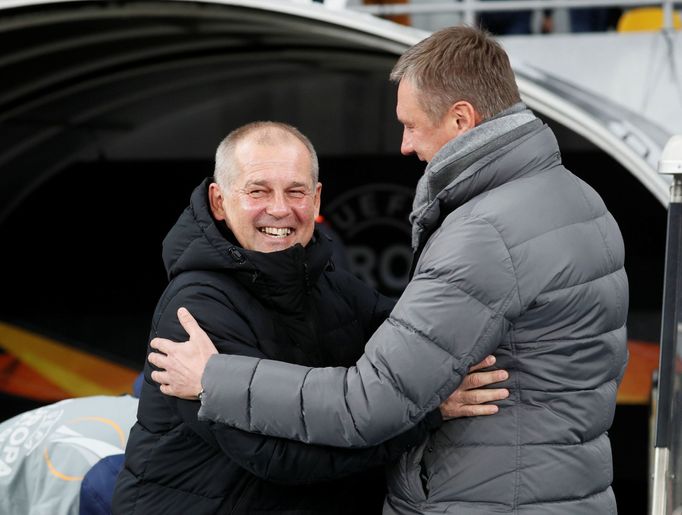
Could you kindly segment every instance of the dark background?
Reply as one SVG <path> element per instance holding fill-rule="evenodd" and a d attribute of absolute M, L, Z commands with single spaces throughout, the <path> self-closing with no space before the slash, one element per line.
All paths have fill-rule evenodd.
<path fill-rule="evenodd" d="M 320 154 L 324 214 L 325 205 L 331 207 L 350 191 L 368 192 L 356 205 L 379 210 L 381 201 L 369 194 L 378 183 L 384 192 L 413 189 L 424 164 L 398 156 L 401 126 L 395 121 L 395 88 L 387 82 L 389 71 L 413 35 L 391 26 L 387 36 L 330 19 L 290 15 L 276 10 L 194 2 L 104 0 L 96 2 L 46 2 L 16 9 L 0 6 L 0 229 L 0 318 L 135 368 L 142 366 L 151 313 L 166 281 L 160 258 L 162 239 L 184 207 L 194 186 L 212 171 L 212 152 L 226 132 L 252 120 L 272 119 L 292 123 L 309 136 Z M 658 340 L 664 259 L 665 209 L 631 174 L 585 139 L 549 120 L 555 131 L 567 165 L 600 191 L 623 230 L 631 289 L 629 337 L 654 342 Z M 618 406 L 611 434 L 614 449 L 615 489 L 621 513 L 645 513 L 648 477 L 648 406 Z M 373 253 L 378 264 L 388 255 L 399 257 L 409 243 L 404 212 L 389 225 L 370 215 L 373 226 L 362 229 L 347 246 Z M 388 294 L 397 294 L 395 282 L 381 279 L 381 270 L 393 278 L 405 272 L 405 263 L 396 258 L 382 269 L 371 267 L 374 282 Z M 37 405 L 33 402 L 0 395 L 0 420 Z M 612 122 L 618 127 L 638 126 L 637 114 L 620 105 Z M 554 95 L 583 100 L 577 89 L 564 82 Z M 591 114 L 589 107 L 610 101 L 587 95 L 591 103 L 572 106 L 584 114 Z"/>
<path fill-rule="evenodd" d="M 0 262 L 0 318 L 135 368 L 142 368 L 151 313 L 167 282 L 160 258 L 162 239 L 186 205 L 193 188 L 212 171 L 212 161 L 93 162 L 76 164 L 43 184 L 0 224 L 2 247 Z M 599 190 L 622 229 L 627 251 L 626 264 L 631 285 L 630 338 L 657 342 L 663 275 L 666 211 L 629 173 L 607 173 L 621 168 L 612 159 L 597 151 L 565 153 L 563 162 Z M 647 500 L 649 406 L 618 406 L 610 435 L 613 443 L 615 476 L 614 485 L 621 513 L 644 514 Z M 350 188 L 376 183 L 404 185 L 413 188 L 424 165 L 415 160 L 401 157 L 321 157 L 321 180 L 324 184 L 322 208 Z M 38 405 L 34 402 L 3 396 L 0 420 Z M 376 239 L 378 249 L 393 242 Z"/>

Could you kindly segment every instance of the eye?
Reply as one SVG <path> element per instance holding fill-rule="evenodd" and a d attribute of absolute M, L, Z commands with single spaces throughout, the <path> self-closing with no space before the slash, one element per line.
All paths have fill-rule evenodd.
<path fill-rule="evenodd" d="M 265 196 L 267 192 L 265 189 L 259 188 L 253 188 L 248 190 L 247 189 L 247 194 L 253 198 L 261 198 Z"/>
<path fill-rule="evenodd" d="M 289 190 L 289 195 L 294 198 L 303 198 L 306 194 L 306 190 L 297 189 L 295 190 Z"/>

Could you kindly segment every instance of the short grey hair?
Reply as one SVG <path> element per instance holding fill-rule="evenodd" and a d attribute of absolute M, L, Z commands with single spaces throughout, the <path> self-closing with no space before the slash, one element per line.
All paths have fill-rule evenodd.
<path fill-rule="evenodd" d="M 229 188 L 231 182 L 238 172 L 235 151 L 238 143 L 251 136 L 255 137 L 257 143 L 268 145 L 286 143 L 288 138 L 293 136 L 301 142 L 309 152 L 311 165 L 311 175 L 313 187 L 317 184 L 319 175 L 319 166 L 317 154 L 310 140 L 296 128 L 286 123 L 270 121 L 255 121 L 240 127 L 232 131 L 225 137 L 217 148 L 215 157 L 214 180 L 222 189 Z"/>
<path fill-rule="evenodd" d="M 397 83 L 406 78 L 417 91 L 419 104 L 432 122 L 438 123 L 453 104 L 459 101 L 468 101 L 483 118 L 487 119 L 510 107 L 521 100 L 508 56 L 499 43 L 494 40 L 491 34 L 481 29 L 465 26 L 456 26 L 440 30 L 408 49 L 400 58 L 392 70 L 390 77 L 392 81 Z"/>

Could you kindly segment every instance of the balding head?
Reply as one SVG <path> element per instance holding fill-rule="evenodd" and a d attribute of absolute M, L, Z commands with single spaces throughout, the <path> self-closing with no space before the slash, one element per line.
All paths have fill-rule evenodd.
<path fill-rule="evenodd" d="M 318 184 L 319 168 L 317 155 L 313 146 L 309 139 L 293 126 L 281 122 L 265 121 L 256 121 L 238 128 L 231 132 L 220 144 L 216 152 L 215 160 L 214 179 L 222 188 L 227 188 L 239 172 L 240 166 L 237 149 L 242 145 L 273 146 L 285 146 L 297 141 L 305 147 L 310 157 L 310 167 L 311 181 L 313 185 Z"/>
<path fill-rule="evenodd" d="M 296 244 L 307 245 L 313 237 L 315 219 L 319 213 L 321 185 L 317 180 L 318 170 L 316 154 L 309 140 L 293 127 L 275 122 L 255 122 L 234 131 L 221 143 L 216 154 L 215 182 L 209 186 L 209 198 L 213 215 L 219 221 L 224 221 L 242 247 L 261 252 L 269 252 L 283 250 Z"/>

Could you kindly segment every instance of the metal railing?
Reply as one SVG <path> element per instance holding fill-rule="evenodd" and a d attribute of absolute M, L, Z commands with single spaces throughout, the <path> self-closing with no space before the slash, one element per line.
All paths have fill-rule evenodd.
<path fill-rule="evenodd" d="M 564 8 L 571 9 L 599 7 L 623 7 L 662 6 L 664 18 L 663 23 L 663 29 L 673 29 L 673 13 L 676 2 L 671 0 L 526 0 L 455 0 L 447 2 L 405 3 L 356 5 L 349 3 L 345 0 L 326 0 L 325 5 L 335 9 L 348 9 L 380 16 L 388 16 L 412 14 L 427 14 L 450 13 L 461 14 L 464 24 L 475 24 L 476 13 L 493 11 L 502 12 Z"/>

